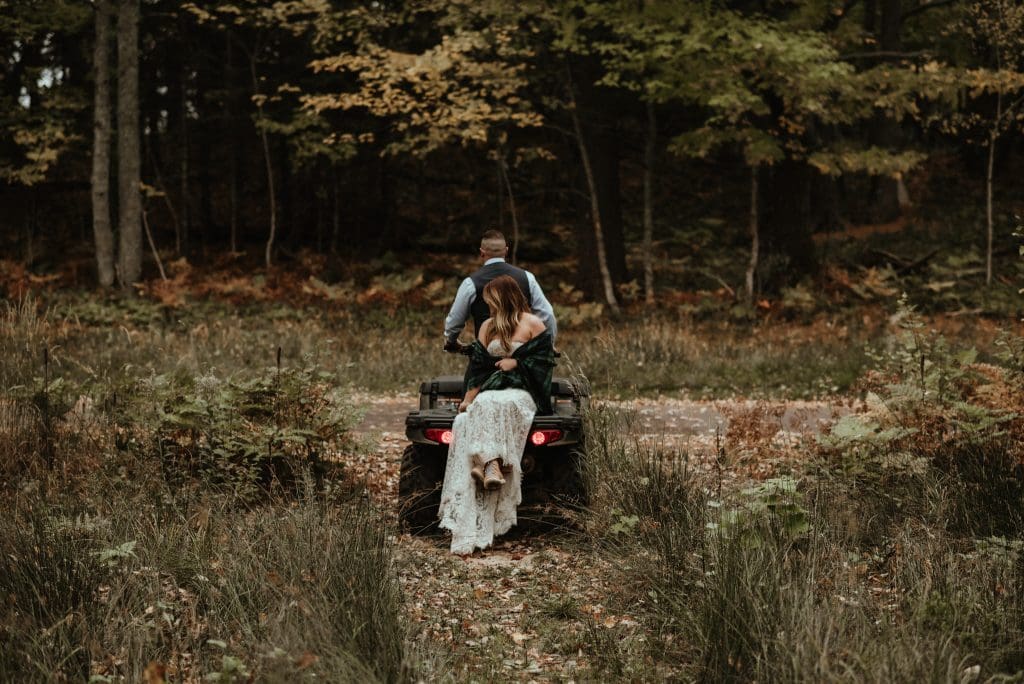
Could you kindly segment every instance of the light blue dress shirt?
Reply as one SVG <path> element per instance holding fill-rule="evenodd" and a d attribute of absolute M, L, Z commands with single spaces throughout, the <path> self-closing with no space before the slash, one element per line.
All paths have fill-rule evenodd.
<path fill-rule="evenodd" d="M 458 337 L 470 315 L 470 308 L 476 297 L 476 289 L 471 278 L 467 277 L 460 285 L 453 304 L 445 320 L 445 338 L 450 340 Z M 530 293 L 532 312 L 544 322 L 553 339 L 557 336 L 557 324 L 552 306 L 547 299 L 532 273 L 525 271 Z M 502 258 L 496 257 L 487 260 L 484 265 L 506 261 Z"/>

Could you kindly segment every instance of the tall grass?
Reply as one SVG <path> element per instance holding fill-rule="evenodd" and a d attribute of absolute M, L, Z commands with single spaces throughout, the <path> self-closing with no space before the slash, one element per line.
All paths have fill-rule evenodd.
<path fill-rule="evenodd" d="M 739 486 L 688 466 L 685 455 L 657 450 L 632 438 L 628 420 L 597 408 L 588 419 L 590 475 L 595 498 L 590 526 L 599 548 L 620 556 L 632 579 L 627 601 L 644 606 L 645 620 L 654 634 L 645 657 L 678 673 L 681 678 L 705 681 L 968 681 L 1014 675 L 1024 670 L 1024 547 L 1019 528 L 1002 526 L 1003 537 L 988 538 L 992 516 L 1005 520 L 1005 499 L 993 498 L 988 511 L 976 494 L 953 496 L 968 483 L 936 468 L 918 476 L 916 486 L 899 494 L 922 500 L 902 506 L 828 463 L 795 474 L 801 484 L 794 490 Z"/>
<path fill-rule="evenodd" d="M 375 391 L 414 391 L 420 382 L 435 374 L 462 374 L 464 358 L 440 352 L 443 312 L 412 308 L 391 313 L 370 308 L 329 310 L 268 305 L 255 311 L 208 303 L 170 312 L 144 300 L 78 301 L 71 298 L 38 314 L 38 301 L 8 306 L 7 341 L 0 341 L 0 351 L 8 352 L 13 342 L 18 354 L 0 361 L 0 381 L 29 386 L 42 375 L 42 352 L 47 346 L 54 357 L 54 373 L 83 391 L 115 387 L 131 373 L 230 373 L 260 369 L 275 363 L 278 347 L 287 361 L 308 357 L 333 372 L 339 384 Z M 846 390 L 865 364 L 864 344 L 872 332 L 854 327 L 836 343 L 822 348 L 819 329 L 706 323 L 696 324 L 687 318 L 663 315 L 614 326 L 595 323 L 563 326 L 558 342 L 566 361 L 586 369 L 598 393 L 626 395 L 682 392 L 714 398 L 736 395 L 804 399 Z"/>
<path fill-rule="evenodd" d="M 835 330 L 800 327 L 708 324 L 697 326 L 686 318 L 654 317 L 620 326 L 602 326 L 595 330 L 567 331 L 560 343 L 569 357 L 587 372 L 597 392 L 631 396 L 681 392 L 708 398 L 747 396 L 761 398 L 811 398 L 835 394 L 847 390 L 860 373 L 866 361 L 864 345 L 872 332 L 855 328 L 828 345 L 821 345 L 821 335 L 836 336 Z"/>
<path fill-rule="evenodd" d="M 223 498 L 186 500 L 158 487 L 111 483 L 109 501 L 81 503 L 77 511 L 22 496 L 13 502 L 11 515 L 0 522 L 0 589 L 5 597 L 3 637 L 0 641 L 0 679 L 7 681 L 49 681 L 54 678 L 87 679 L 91 675 L 141 681 L 145 668 L 155 660 L 181 679 L 242 670 L 262 680 L 283 681 L 306 675 L 345 681 L 402 681 L 412 678 L 416 659 L 407 647 L 401 596 L 392 570 L 391 531 L 378 512 L 357 494 L 327 496 L 310 491 L 298 500 L 244 510 Z"/>
<path fill-rule="evenodd" d="M 205 430 L 199 437 L 205 450 L 253 438 L 253 426 L 240 420 L 218 420 L 212 400 L 188 384 L 152 383 L 155 373 L 188 374 L 190 369 L 244 376 L 247 349 L 256 338 L 271 343 L 275 331 L 231 330 L 213 324 L 214 335 L 163 328 L 84 328 L 40 314 L 30 301 L 6 310 L 0 348 L 8 354 L 0 363 L 5 392 L 0 401 L 0 492 L 5 498 L 5 515 L 0 521 L 0 681 L 142 681 L 148 672 L 164 671 L 169 680 L 292 681 L 299 678 L 393 682 L 415 679 L 418 655 L 410 647 L 392 554 L 395 533 L 387 513 L 377 509 L 361 491 L 333 480 L 314 480 L 312 471 L 294 468 L 294 487 L 274 487 L 255 500 L 240 489 L 212 486 L 186 472 L 168 473 L 152 449 L 175 406 L 188 407 L 193 422 L 178 432 Z M 272 375 L 274 392 L 244 393 L 243 410 L 272 412 L 274 434 L 303 451 L 315 437 L 317 449 L 336 450 L 350 425 L 341 419 L 315 422 L 327 398 L 320 373 L 289 375 L 287 368 Z M 39 349 L 54 350 L 50 377 L 39 383 L 39 367 L 29 363 Z M 329 398 L 348 417 L 346 397 L 332 392 Z M 305 337 L 292 342 L 303 351 L 316 345 Z M 253 364 L 264 370 L 274 354 Z"/>

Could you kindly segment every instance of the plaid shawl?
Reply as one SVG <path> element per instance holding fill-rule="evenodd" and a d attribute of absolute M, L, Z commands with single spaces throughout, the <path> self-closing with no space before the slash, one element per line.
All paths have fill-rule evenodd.
<path fill-rule="evenodd" d="M 552 374 L 555 363 L 553 343 L 550 333 L 546 332 L 523 344 L 510 356 L 518 361 L 517 367 L 510 371 L 499 371 L 495 365 L 502 358 L 490 355 L 479 339 L 471 345 L 468 365 L 464 381 L 464 391 L 479 387 L 481 391 L 505 389 L 522 389 L 528 391 L 536 404 L 538 414 L 552 414 L 551 399 L 551 388 Z"/>

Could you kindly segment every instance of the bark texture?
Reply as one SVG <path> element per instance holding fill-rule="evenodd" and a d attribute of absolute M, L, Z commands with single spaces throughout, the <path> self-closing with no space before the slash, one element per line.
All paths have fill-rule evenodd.
<path fill-rule="evenodd" d="M 657 147 L 657 123 L 654 103 L 648 102 L 646 106 L 648 131 L 645 148 L 643 183 L 643 254 L 645 302 L 648 306 L 655 304 L 653 266 L 653 193 L 654 169 Z"/>
<path fill-rule="evenodd" d="M 111 219 L 110 194 L 110 154 L 111 132 L 110 72 L 111 8 L 109 0 L 96 0 L 94 56 L 93 60 L 95 84 L 94 97 L 94 127 L 91 186 L 92 219 L 98 278 L 100 286 L 111 287 L 115 279 L 114 241 Z"/>
<path fill-rule="evenodd" d="M 122 287 L 127 288 L 141 279 L 143 249 L 141 215 L 140 170 L 138 29 L 140 9 L 139 0 L 121 0 L 118 17 L 118 166 L 119 248 L 120 280 Z"/>

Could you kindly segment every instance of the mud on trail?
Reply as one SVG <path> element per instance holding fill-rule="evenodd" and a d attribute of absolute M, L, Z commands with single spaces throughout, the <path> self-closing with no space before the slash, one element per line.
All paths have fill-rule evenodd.
<path fill-rule="evenodd" d="M 513 531 L 492 548 L 465 559 L 448 554 L 448 539 L 440 535 L 415 537 L 404 533 L 397 538 L 397 569 L 417 635 L 440 659 L 428 666 L 438 677 L 506 681 L 566 681 L 616 678 L 629 679 L 654 673 L 619 672 L 625 654 L 641 649 L 648 637 L 638 616 L 649 597 L 637 594 L 627 579 L 630 561 L 599 554 L 580 532 L 529 533 Z M 719 476 L 730 479 L 766 478 L 787 460 L 800 457 L 800 444 L 825 430 L 854 406 L 839 402 L 698 401 L 674 399 L 643 399 L 594 403 L 627 416 L 630 432 L 640 440 L 686 456 L 696 468 L 728 463 Z M 397 491 L 401 454 L 406 445 L 403 420 L 419 399 L 413 394 L 356 397 L 366 413 L 357 429 L 360 442 L 359 454 L 347 457 L 346 468 L 351 476 L 366 483 L 375 497 L 390 510 L 397 511 Z"/>

